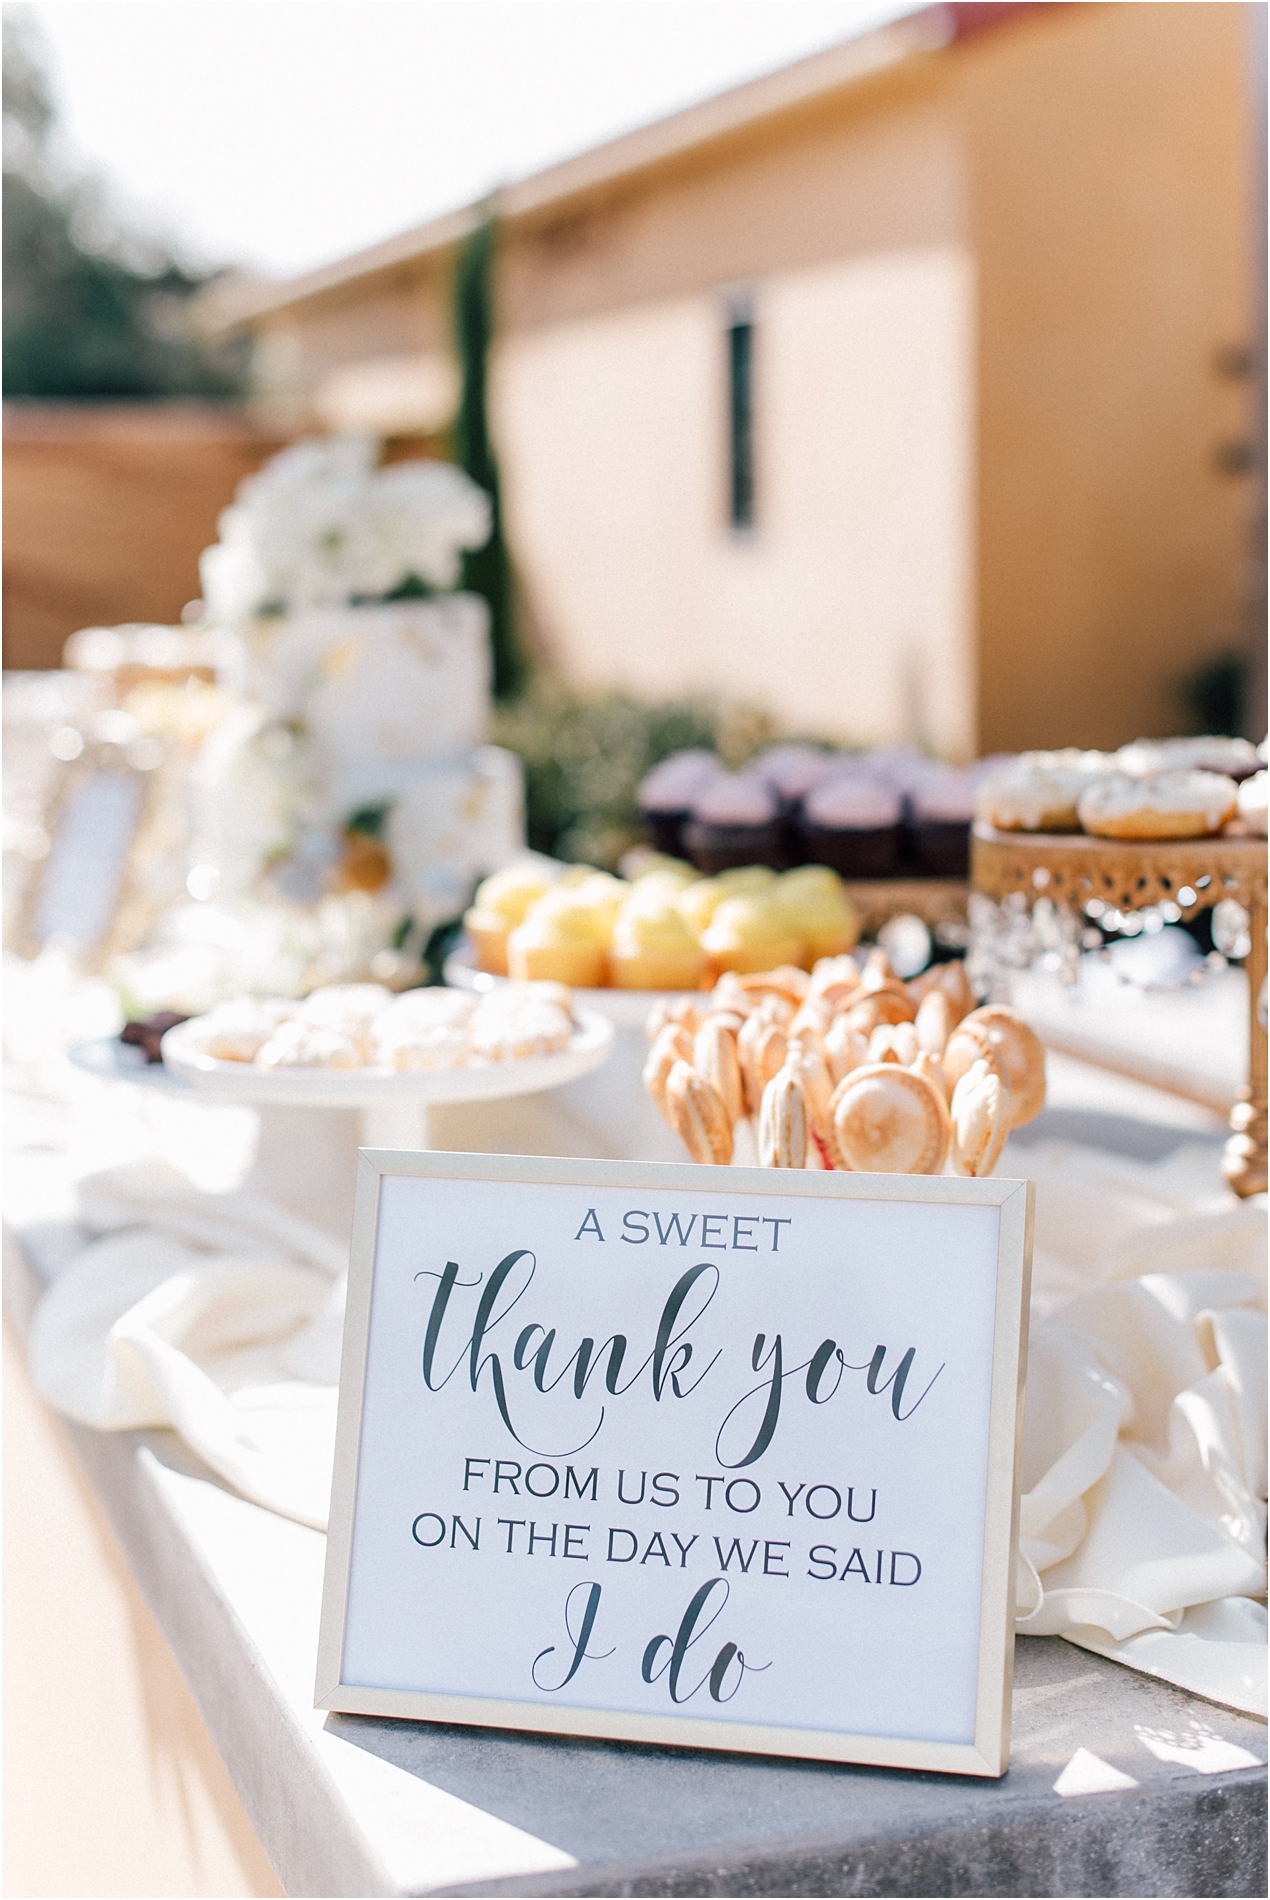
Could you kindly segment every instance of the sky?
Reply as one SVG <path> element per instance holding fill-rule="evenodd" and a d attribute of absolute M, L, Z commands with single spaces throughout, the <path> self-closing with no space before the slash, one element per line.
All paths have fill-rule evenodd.
<path fill-rule="evenodd" d="M 913 9 L 883 0 L 48 0 L 24 8 L 42 31 L 67 163 L 103 172 L 118 206 L 199 266 L 232 263 L 272 277 L 290 276 L 352 252 L 599 142 Z"/>

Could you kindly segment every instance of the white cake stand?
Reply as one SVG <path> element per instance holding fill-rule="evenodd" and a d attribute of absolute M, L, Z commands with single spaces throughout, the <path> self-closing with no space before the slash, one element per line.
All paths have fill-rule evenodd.
<path fill-rule="evenodd" d="M 147 1064 L 140 1050 L 110 1038 L 79 1044 L 69 1052 L 72 1063 L 96 1077 L 195 1099 L 253 1107 L 259 1114 L 259 1139 L 255 1161 L 244 1188 L 280 1201 L 344 1236 L 350 1225 L 357 1147 L 424 1149 L 431 1147 L 428 1110 L 434 1105 L 491 1101 L 549 1090 L 588 1074 L 608 1059 L 615 1039 L 612 1023 L 594 1012 L 578 1009 L 579 1024 L 568 1049 L 552 1055 L 521 1058 L 445 1071 L 407 1072 L 371 1068 L 345 1071 L 256 1069 L 254 1065 L 216 1060 L 197 1051 L 186 1024 L 169 1031 L 162 1041 L 163 1064 Z"/>

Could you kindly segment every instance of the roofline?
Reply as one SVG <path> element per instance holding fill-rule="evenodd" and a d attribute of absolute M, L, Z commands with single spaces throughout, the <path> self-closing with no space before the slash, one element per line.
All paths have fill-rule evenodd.
<path fill-rule="evenodd" d="M 830 93 L 843 90 L 1021 13 L 1041 10 L 1034 0 L 996 0 L 996 5 L 935 4 L 834 45 L 555 164 L 498 192 L 499 217 L 510 224 L 559 206 Z M 327 294 L 350 283 L 442 254 L 457 246 L 479 222 L 486 208 L 480 201 L 427 221 L 380 243 L 289 280 L 270 282 L 231 276 L 210 285 L 202 297 L 205 324 L 214 332 L 224 332 Z"/>

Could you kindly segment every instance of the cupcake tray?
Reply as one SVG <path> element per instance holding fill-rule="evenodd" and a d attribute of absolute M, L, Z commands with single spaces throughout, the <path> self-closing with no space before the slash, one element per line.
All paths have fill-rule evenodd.
<path fill-rule="evenodd" d="M 873 937 L 887 921 L 900 914 L 916 914 L 929 929 L 946 922 L 966 922 L 969 885 L 965 880 L 928 878 L 892 878 L 844 883 L 845 892 L 859 918 L 862 937 Z M 580 1005 L 600 1012 L 619 1028 L 642 1027 L 651 1009 L 659 1002 L 679 1000 L 685 991 L 630 990 L 606 987 L 573 991 Z M 509 980 L 482 971 L 472 940 L 463 934 L 444 965 L 445 980 L 451 987 L 485 993 Z"/>
<path fill-rule="evenodd" d="M 1080 910 L 1094 897 L 1125 912 L 1172 901 L 1186 917 L 1228 898 L 1239 902 L 1249 913 L 1251 946 L 1245 967 L 1249 982 L 1250 1029 L 1248 1082 L 1233 1110 L 1222 1172 L 1234 1192 L 1244 1198 L 1267 1188 L 1267 845 L 1260 836 L 1232 835 L 1187 840 L 1121 841 L 1093 836 L 1002 832 L 979 822 L 973 827 L 971 883 L 974 890 L 997 901 L 1023 894 L 1031 903 L 1043 898 Z"/>

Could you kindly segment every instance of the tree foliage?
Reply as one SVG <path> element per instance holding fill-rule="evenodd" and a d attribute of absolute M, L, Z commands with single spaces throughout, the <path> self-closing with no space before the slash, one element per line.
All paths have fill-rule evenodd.
<path fill-rule="evenodd" d="M 462 374 L 460 406 L 453 430 L 452 449 L 455 460 L 491 498 L 494 524 L 486 546 L 464 556 L 464 586 L 485 598 L 490 608 L 494 698 L 500 701 L 512 700 L 524 686 L 528 670 L 515 625 L 514 583 L 509 554 L 503 533 L 499 474 L 488 423 L 487 396 L 488 359 L 495 328 L 492 276 L 497 231 L 492 214 L 478 225 L 458 252 L 454 286 L 454 328 Z"/>
<path fill-rule="evenodd" d="M 4 162 L 3 172 L 4 378 L 6 396 L 76 399 L 233 396 L 242 390 L 242 368 L 232 355 L 214 352 L 199 338 L 191 321 L 191 300 L 207 278 L 188 269 L 159 246 L 129 233 L 112 217 L 101 186 L 91 178 L 60 179 L 53 148 L 57 114 L 26 8 L 5 8 L 3 78 Z"/>

